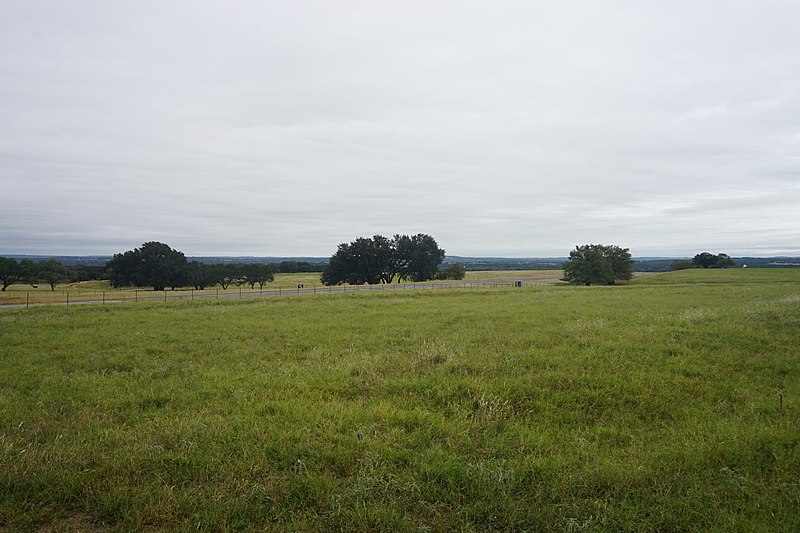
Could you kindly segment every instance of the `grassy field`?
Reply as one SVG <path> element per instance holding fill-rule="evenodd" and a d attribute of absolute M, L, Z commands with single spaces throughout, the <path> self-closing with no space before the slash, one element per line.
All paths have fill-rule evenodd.
<path fill-rule="evenodd" d="M 27 284 L 15 284 L 8 287 L 6 291 L 0 293 L 0 305 L 4 304 L 25 303 L 27 295 L 31 303 L 64 303 L 68 292 L 70 301 L 75 302 L 103 298 L 103 293 L 108 300 L 117 299 L 134 301 L 137 291 L 142 299 L 148 299 L 153 294 L 152 288 L 133 288 L 127 287 L 116 289 L 112 287 L 108 281 L 98 280 L 58 285 L 54 292 L 47 284 L 40 284 L 35 288 Z M 321 285 L 318 273 L 297 273 L 293 274 L 277 273 L 273 282 L 265 284 L 263 291 L 275 290 L 279 288 L 287 290 L 296 288 L 298 284 L 303 284 L 309 287 Z M 221 294 L 230 293 L 239 293 L 240 287 L 231 285 L 225 292 L 217 286 L 207 288 L 204 292 L 209 293 L 219 289 Z M 191 287 L 180 288 L 175 291 L 167 290 L 170 295 L 191 292 Z M 242 286 L 242 292 L 252 292 L 250 285 Z M 259 292 L 259 286 L 256 285 L 254 291 Z"/>
<path fill-rule="evenodd" d="M 800 270 L 752 270 L 691 271 L 650 276 L 623 286 L 336 294 L 262 300 L 177 302 L 1 310 L 0 324 L 0 531 L 258 530 L 275 531 L 800 531 Z"/>
<path fill-rule="evenodd" d="M 564 275 L 562 270 L 512 270 L 510 271 L 467 271 L 464 280 L 469 281 L 489 280 L 498 279 L 506 279 L 510 280 L 532 278 L 552 278 L 555 282 Z"/>
<path fill-rule="evenodd" d="M 163 301 L 167 299 L 181 299 L 190 300 L 196 298 L 254 297 L 281 291 L 294 291 L 302 284 L 306 290 L 327 290 L 320 282 L 320 273 L 277 273 L 273 282 L 267 283 L 264 287 L 236 286 L 232 285 L 223 290 L 220 286 L 209 287 L 202 291 L 196 291 L 189 287 L 156 292 L 149 288 L 112 288 L 108 281 L 89 281 L 59 285 L 52 291 L 49 285 L 40 285 L 35 288 L 27 284 L 15 284 L 8 287 L 6 291 L 0 292 L 0 305 L 66 305 L 84 302 L 124 302 Z M 500 279 L 509 280 L 546 277 L 550 279 L 536 281 L 537 284 L 554 283 L 563 275 L 562 271 L 482 271 L 468 272 L 464 281 L 469 282 L 477 282 Z M 412 290 L 416 284 L 408 282 L 402 284 Z M 361 289 L 371 288 L 362 284 Z"/>

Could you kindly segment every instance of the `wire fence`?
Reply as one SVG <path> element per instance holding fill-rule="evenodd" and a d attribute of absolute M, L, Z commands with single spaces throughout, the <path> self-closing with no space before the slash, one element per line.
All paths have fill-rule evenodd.
<path fill-rule="evenodd" d="M 483 280 L 485 281 L 451 281 L 362 285 L 341 285 L 331 286 L 298 284 L 297 288 L 251 288 L 242 286 L 224 289 L 217 287 L 199 290 L 189 288 L 158 291 L 143 289 L 112 289 L 108 290 L 86 289 L 58 289 L 54 291 L 27 291 L 13 290 L 0 293 L 0 307 L 25 307 L 48 305 L 65 305 L 130 303 L 184 300 L 236 299 L 360 292 L 401 291 L 424 291 L 448 289 L 483 289 L 540 287 L 553 285 L 553 280 L 513 281 Z"/>

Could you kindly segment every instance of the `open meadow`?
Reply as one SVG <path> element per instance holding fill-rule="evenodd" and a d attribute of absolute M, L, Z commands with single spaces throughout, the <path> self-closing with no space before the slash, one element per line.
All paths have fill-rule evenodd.
<path fill-rule="evenodd" d="M 133 530 L 274 531 L 800 531 L 800 269 L 685 270 L 649 276 L 621 286 L 577 287 L 546 285 L 525 288 L 319 294 L 300 298 L 186 301 L 0 309 L 0 531 L 129 531 Z"/>
<path fill-rule="evenodd" d="M 158 291 L 145 287 L 127 287 L 115 288 L 106 280 L 98 280 L 59 284 L 53 291 L 49 285 L 41 284 L 34 286 L 24 283 L 13 284 L 0 294 L 0 306 L 68 305 L 91 302 L 108 303 L 133 303 L 176 300 L 249 298 L 330 291 L 332 289 L 321 284 L 320 273 L 276 273 L 274 281 L 267 283 L 263 286 L 231 285 L 224 289 L 217 284 L 201 290 L 195 290 L 191 287 L 183 287 Z M 462 282 L 477 284 L 493 281 L 510 282 L 517 279 L 526 280 L 526 284 L 556 284 L 563 275 L 561 270 L 526 270 L 522 271 L 469 271 Z M 396 282 L 393 287 L 402 286 L 403 290 L 412 290 L 435 287 L 439 288 L 444 284 L 456 282 L 434 281 L 416 283 L 408 281 Z M 345 290 L 379 290 L 393 288 L 388 286 L 345 285 Z M 298 292 L 299 285 L 304 288 Z"/>
<path fill-rule="evenodd" d="M 249 285 L 239 286 L 232 285 L 223 290 L 218 284 L 202 290 L 193 291 L 191 287 L 185 287 L 174 290 L 156 291 L 146 287 L 133 288 L 129 287 L 114 288 L 107 280 L 86 281 L 59 285 L 53 291 L 47 284 L 40 284 L 35 288 L 28 284 L 20 283 L 12 285 L 5 291 L 0 293 L 0 305 L 16 305 L 29 303 L 33 305 L 44 304 L 55 304 L 60 305 L 90 301 L 119 301 L 137 303 L 141 301 L 163 301 L 165 292 L 168 299 L 184 299 L 191 300 L 193 296 L 210 298 L 218 294 L 222 297 L 244 295 L 257 295 L 261 292 L 296 289 L 299 283 L 309 287 L 321 287 L 320 273 L 276 273 L 274 281 L 265 284 L 262 290 L 257 284 L 252 289 Z"/>

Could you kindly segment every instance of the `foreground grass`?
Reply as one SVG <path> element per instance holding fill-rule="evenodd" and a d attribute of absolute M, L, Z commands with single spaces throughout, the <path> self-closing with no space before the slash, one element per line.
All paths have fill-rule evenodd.
<path fill-rule="evenodd" d="M 235 302 L 192 302 L 1 311 L 0 321 L 0 530 L 329 530 L 798 531 L 800 521 L 800 271 L 727 271 L 689 271 L 649 277 L 627 286 L 356 294 Z"/>

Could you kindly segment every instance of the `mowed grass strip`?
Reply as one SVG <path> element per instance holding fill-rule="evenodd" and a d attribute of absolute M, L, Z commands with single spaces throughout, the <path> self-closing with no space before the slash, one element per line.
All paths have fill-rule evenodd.
<path fill-rule="evenodd" d="M 494 530 L 633 531 L 800 531 L 800 270 L 754 270 L 692 271 L 652 276 L 626 286 L 335 294 L 307 298 L 25 309 L 0 311 L 0 528 L 7 531 L 68 530 L 257 530 L 280 531 L 367 530 L 402 531 Z"/>

